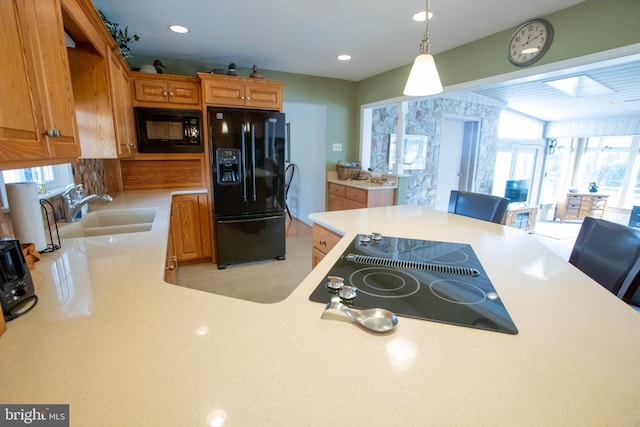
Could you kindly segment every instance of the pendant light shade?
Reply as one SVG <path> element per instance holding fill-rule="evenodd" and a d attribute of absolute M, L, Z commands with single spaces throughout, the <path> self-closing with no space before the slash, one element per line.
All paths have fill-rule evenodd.
<path fill-rule="evenodd" d="M 433 56 L 430 54 L 420 54 L 415 60 L 412 67 L 405 87 L 403 93 L 409 96 L 426 96 L 441 93 L 443 89 Z"/>
<path fill-rule="evenodd" d="M 430 45 L 428 29 L 429 11 L 429 0 L 426 1 L 425 21 L 425 28 L 424 33 L 420 47 L 420 54 L 416 58 L 411 69 L 409 77 L 404 89 L 403 93 L 408 96 L 426 96 L 441 93 L 443 89 L 434 59 L 430 52 Z"/>

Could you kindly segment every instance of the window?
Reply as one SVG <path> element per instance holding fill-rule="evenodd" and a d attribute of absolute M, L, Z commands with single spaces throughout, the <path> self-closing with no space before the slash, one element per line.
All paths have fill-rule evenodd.
<path fill-rule="evenodd" d="M 27 182 L 34 182 L 45 186 L 47 193 L 54 193 L 62 190 L 69 184 L 73 183 L 73 177 L 70 163 L 69 164 L 55 165 L 21 169 L 5 170 L 0 174 L 0 184 L 2 187 L 3 206 L 7 207 L 8 203 L 6 197 L 6 191 L 4 187 L 6 183 Z"/>
<path fill-rule="evenodd" d="M 498 126 L 498 139 L 495 168 L 493 180 L 492 194 L 497 196 L 504 197 L 507 180 L 528 180 L 530 191 L 528 198 L 528 203 L 536 205 L 538 196 L 537 185 L 541 178 L 542 172 L 542 161 L 545 143 L 541 136 L 543 127 L 541 122 L 507 111 L 501 111 Z"/>
<path fill-rule="evenodd" d="M 575 187 L 581 192 L 588 191 L 589 182 L 596 182 L 599 192 L 609 195 L 608 207 L 630 208 L 640 204 L 640 136 L 599 136 L 584 138 L 562 138 L 557 140 L 557 145 L 547 158 L 547 181 L 545 185 L 545 193 L 557 194 L 556 200 L 563 200 L 568 188 Z M 549 177 L 558 179 L 548 180 Z"/>
<path fill-rule="evenodd" d="M 498 126 L 498 137 L 501 138 L 527 139 L 532 140 L 541 139 L 542 135 L 543 126 L 542 122 L 533 120 L 524 116 L 503 110 L 500 114 Z"/>
<path fill-rule="evenodd" d="M 609 195 L 608 206 L 631 207 L 639 201 L 635 195 L 637 186 L 638 165 L 638 139 L 631 136 L 610 137 L 592 137 L 588 138 L 582 159 L 577 164 L 577 174 L 575 182 L 586 188 L 589 182 L 596 182 L 599 191 Z"/>

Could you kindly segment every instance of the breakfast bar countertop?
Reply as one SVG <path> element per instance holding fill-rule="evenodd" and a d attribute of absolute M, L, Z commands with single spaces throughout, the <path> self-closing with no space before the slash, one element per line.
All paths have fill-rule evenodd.
<path fill-rule="evenodd" d="M 0 341 L 0 404 L 69 404 L 71 426 L 133 425 L 138 426 L 323 426 L 528 425 L 637 426 L 640 422 L 640 368 L 640 315 L 523 231 L 415 206 L 395 206 L 311 214 L 311 220 L 345 235 L 287 299 L 275 304 L 260 304 L 168 284 L 163 281 L 172 191 L 125 192 L 100 209 L 154 207 L 158 210 L 151 231 L 63 240 L 61 249 L 43 256 L 32 272 L 39 303 L 31 312 L 9 323 Z M 470 243 L 520 332 L 513 335 L 402 317 L 394 333 L 378 335 L 340 318 L 320 319 L 324 306 L 308 298 L 357 233 L 375 232 L 388 236 Z M 226 269 L 225 274 L 239 273 L 242 265 Z"/>

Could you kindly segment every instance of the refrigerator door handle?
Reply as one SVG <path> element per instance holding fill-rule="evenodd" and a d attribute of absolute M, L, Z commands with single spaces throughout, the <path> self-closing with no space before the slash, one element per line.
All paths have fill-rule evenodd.
<path fill-rule="evenodd" d="M 285 144 L 286 147 L 285 160 L 288 164 L 289 163 L 291 162 L 290 155 L 290 148 L 291 150 L 290 141 L 290 133 L 291 123 L 286 123 L 285 128 L 286 128 L 285 139 L 286 143 Z"/>
<path fill-rule="evenodd" d="M 251 124 L 251 145 L 252 167 L 252 182 L 253 180 L 252 197 L 254 202 L 257 201 L 256 190 L 256 168 L 255 155 L 256 157 L 255 148 L 255 125 Z"/>
<path fill-rule="evenodd" d="M 245 168 L 246 159 L 245 136 L 245 127 L 243 123 L 241 126 L 241 135 L 242 139 L 241 150 L 241 162 L 240 173 L 242 174 L 241 178 L 243 183 L 243 199 L 246 203 L 247 199 L 247 188 Z"/>

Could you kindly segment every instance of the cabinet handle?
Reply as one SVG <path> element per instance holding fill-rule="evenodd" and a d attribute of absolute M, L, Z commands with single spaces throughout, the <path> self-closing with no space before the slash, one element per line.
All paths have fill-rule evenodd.
<path fill-rule="evenodd" d="M 251 98 L 250 97 L 246 97 L 246 99 L 248 102 Z"/>
<path fill-rule="evenodd" d="M 172 256 L 170 259 L 169 267 L 168 265 L 165 269 L 168 270 L 175 270 L 177 267 L 177 260 L 176 256 Z"/>
<path fill-rule="evenodd" d="M 53 128 L 51 128 L 42 133 L 44 134 L 43 135 L 49 136 L 50 138 L 54 138 L 58 137 L 58 134 L 56 132 L 57 130 Z M 58 132 L 59 134 L 59 131 Z"/>
<path fill-rule="evenodd" d="M 173 92 L 169 92 L 169 96 L 172 97 L 174 96 L 174 93 Z"/>
<path fill-rule="evenodd" d="M 327 241 L 321 240 L 319 242 L 320 245 L 326 246 L 327 243 L 325 242 Z"/>
<path fill-rule="evenodd" d="M 167 92 L 163 92 L 163 96 L 166 96 L 164 97 L 168 96 Z"/>
<path fill-rule="evenodd" d="M 239 98 L 243 100 L 246 98 L 243 96 L 242 96 Z"/>

